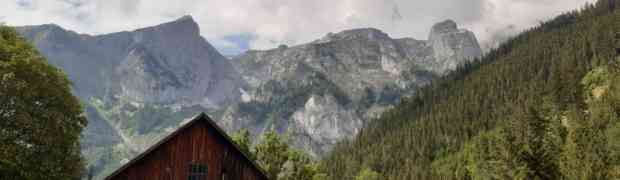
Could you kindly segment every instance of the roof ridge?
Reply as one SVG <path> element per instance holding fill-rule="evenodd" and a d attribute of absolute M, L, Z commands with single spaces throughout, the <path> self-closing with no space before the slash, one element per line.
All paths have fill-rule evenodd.
<path fill-rule="evenodd" d="M 108 180 L 119 174 L 123 171 L 128 168 L 133 164 L 142 159 L 147 155 L 154 151 L 158 147 L 164 144 L 176 136 L 185 129 L 190 127 L 197 122 L 203 119 L 221 135 L 234 147 L 234 149 L 241 153 L 243 157 L 253 165 L 257 169 L 258 169 L 263 176 L 268 179 L 266 171 L 253 160 L 252 160 L 248 154 L 242 150 L 240 148 L 238 144 L 232 140 L 232 138 L 208 116 L 204 111 L 195 116 L 189 121 L 183 124 L 175 130 L 163 138 L 159 140 L 147 149 L 140 153 L 136 156 L 109 175 L 104 179 Z"/>

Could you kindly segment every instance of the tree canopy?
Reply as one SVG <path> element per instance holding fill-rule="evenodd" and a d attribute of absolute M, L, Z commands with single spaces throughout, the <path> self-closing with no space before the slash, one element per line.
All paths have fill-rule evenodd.
<path fill-rule="evenodd" d="M 289 146 L 287 142 L 288 140 L 287 136 L 280 136 L 275 130 L 271 130 L 263 134 L 256 145 L 252 146 L 250 139 L 250 135 L 248 131 L 243 129 L 233 135 L 233 140 L 243 149 L 249 153 L 266 172 L 268 177 L 275 180 L 324 180 L 327 176 L 320 171 L 319 164 L 313 160 L 309 155 L 304 152 Z"/>
<path fill-rule="evenodd" d="M 14 29 L 6 26 L 0 26 L 0 179 L 76 179 L 80 177 L 83 167 L 79 141 L 82 129 L 86 126 L 87 122 L 84 116 L 78 99 L 71 94 L 70 82 L 60 70 L 47 63 L 45 58 L 38 53 L 35 48 L 18 35 Z"/>

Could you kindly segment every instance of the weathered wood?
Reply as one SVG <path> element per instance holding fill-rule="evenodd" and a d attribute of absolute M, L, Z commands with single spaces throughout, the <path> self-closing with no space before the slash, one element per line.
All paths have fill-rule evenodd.
<path fill-rule="evenodd" d="M 105 179 L 111 180 L 184 180 L 189 178 L 190 168 L 190 164 L 204 164 L 208 167 L 206 180 L 267 180 L 267 178 L 262 170 L 242 152 L 220 128 L 207 116 L 203 113 L 134 159 Z"/>

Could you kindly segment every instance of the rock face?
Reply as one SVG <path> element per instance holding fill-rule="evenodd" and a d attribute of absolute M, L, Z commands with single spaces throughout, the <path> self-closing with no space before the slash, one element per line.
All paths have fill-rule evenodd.
<path fill-rule="evenodd" d="M 317 152 L 324 152 L 328 150 L 330 146 L 337 143 L 338 141 L 349 137 L 353 134 L 357 134 L 364 123 L 356 113 L 356 112 L 339 104 L 333 96 L 329 95 L 320 96 L 312 95 L 307 101 L 304 106 L 293 114 L 291 118 L 294 123 L 294 128 L 304 133 L 304 135 L 312 140 L 310 145 L 316 145 L 310 147 Z"/>
<path fill-rule="evenodd" d="M 182 120 L 202 111 L 208 112 L 222 126 L 230 132 L 243 128 L 248 129 L 257 137 L 271 129 L 292 134 L 291 143 L 319 157 L 339 141 L 356 135 L 366 122 L 398 102 L 402 97 L 412 95 L 417 87 L 426 85 L 433 79 L 455 69 L 458 65 L 481 55 L 481 50 L 472 32 L 459 29 L 453 21 L 445 21 L 434 26 L 428 40 L 417 40 L 410 38 L 394 39 L 379 30 L 371 28 L 347 30 L 337 33 L 330 33 L 315 41 L 290 47 L 283 45 L 275 49 L 260 51 L 252 51 L 227 59 L 218 52 L 200 35 L 198 25 L 187 15 L 175 21 L 133 31 L 94 36 L 74 33 L 55 25 L 18 27 L 18 31 L 33 43 L 51 63 L 65 71 L 74 83 L 73 91 L 85 104 L 89 125 L 84 133 L 83 153 L 87 158 L 89 170 L 101 178 L 109 173 L 165 135 L 178 127 Z"/>
<path fill-rule="evenodd" d="M 18 29 L 24 36 L 32 41 L 48 59 L 51 63 L 63 69 L 74 83 L 74 90 L 83 100 L 92 97 L 107 97 L 106 101 L 116 98 L 142 103 L 167 104 L 177 103 L 188 104 L 198 104 L 206 106 L 217 106 L 237 101 L 240 95 L 238 89 L 241 84 L 240 78 L 226 58 L 220 54 L 204 39 L 200 36 L 198 26 L 191 17 L 187 16 L 175 21 L 130 32 L 122 32 L 97 36 L 81 35 L 63 29 L 55 25 L 49 25 L 22 27 Z"/>
<path fill-rule="evenodd" d="M 481 56 L 482 52 L 480 47 L 474 34 L 470 31 L 462 29 L 457 29 L 457 26 L 455 22 L 451 20 L 448 20 L 434 25 L 429 36 L 429 42 L 431 45 L 434 53 L 435 63 L 432 65 L 434 70 L 438 72 L 443 72 L 454 69 L 460 64 L 464 63 L 465 60 L 470 60 Z"/>
<path fill-rule="evenodd" d="M 316 156 L 325 152 L 338 141 L 356 134 L 365 122 L 397 102 L 402 97 L 412 94 L 415 88 L 428 84 L 432 79 L 453 70 L 460 64 L 481 56 L 482 52 L 473 33 L 458 28 L 455 22 L 449 20 L 434 25 L 427 41 L 409 38 L 394 39 L 379 30 L 371 28 L 347 30 L 337 33 L 330 33 L 323 37 L 310 43 L 289 47 L 283 45 L 278 48 L 264 51 L 251 51 L 233 58 L 232 62 L 248 85 L 243 89 L 244 95 L 243 102 L 228 108 L 223 117 L 224 121 L 231 130 L 249 127 L 256 135 L 271 128 L 281 131 L 293 132 L 295 144 L 309 151 Z"/>

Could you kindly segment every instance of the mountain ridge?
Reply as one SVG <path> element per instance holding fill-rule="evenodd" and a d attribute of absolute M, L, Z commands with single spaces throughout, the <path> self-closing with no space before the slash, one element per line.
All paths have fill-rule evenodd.
<path fill-rule="evenodd" d="M 270 129 L 292 133 L 291 145 L 308 150 L 314 156 L 320 156 L 341 140 L 355 135 L 365 123 L 398 102 L 401 97 L 412 95 L 415 89 L 424 85 L 452 68 L 437 60 L 458 64 L 470 61 L 471 57 L 463 55 L 465 51 L 471 54 L 481 53 L 474 35 L 448 35 L 438 39 L 458 39 L 452 42 L 457 46 L 445 46 L 446 58 L 441 59 L 434 57 L 444 52 L 434 52 L 428 41 L 409 38 L 393 39 L 387 34 L 375 28 L 353 29 L 327 35 L 315 41 L 289 47 L 283 46 L 268 50 L 252 50 L 229 59 L 223 56 L 201 36 L 198 24 L 189 16 L 183 16 L 177 20 L 139 29 L 99 35 L 79 34 L 56 25 L 17 27 L 18 31 L 34 44 L 50 62 L 64 70 L 75 84 L 73 90 L 85 104 L 91 124 L 85 131 L 83 153 L 87 157 L 89 166 L 99 177 L 112 170 L 178 126 L 180 121 L 199 111 L 209 112 L 229 132 L 248 128 L 256 137 Z M 474 50 L 462 49 L 471 45 Z M 111 132 L 103 136 L 100 132 Z"/>
<path fill-rule="evenodd" d="M 436 77 L 446 73 L 460 64 L 473 60 L 482 54 L 475 36 L 466 30 L 456 30 L 457 26 L 453 24 L 454 30 L 433 32 L 431 40 L 417 40 L 410 38 L 394 39 L 377 28 L 363 28 L 346 30 L 336 33 L 330 33 L 314 41 L 289 47 L 285 46 L 266 50 L 252 50 L 231 59 L 232 63 L 247 83 L 244 95 L 244 108 L 271 109 L 266 112 L 244 116 L 239 108 L 229 108 L 224 115 L 224 120 L 233 131 L 242 127 L 234 125 L 250 122 L 257 122 L 271 118 L 274 123 L 262 124 L 260 129 L 253 129 L 252 133 L 259 134 L 266 129 L 274 128 L 280 131 L 293 131 L 298 138 L 296 145 L 310 150 L 312 155 L 320 155 L 327 151 L 338 141 L 358 132 L 367 119 L 371 119 L 397 102 L 400 98 L 413 94 L 413 90 L 427 84 Z M 315 89 L 311 86 L 319 86 L 326 90 Z M 305 92 L 293 92 L 296 88 Z M 322 122 L 311 119 L 326 119 Z M 277 105 L 283 103 L 288 105 L 284 107 Z"/>

